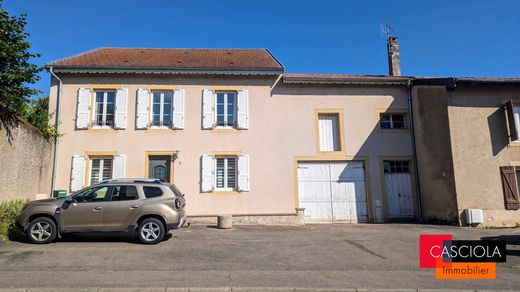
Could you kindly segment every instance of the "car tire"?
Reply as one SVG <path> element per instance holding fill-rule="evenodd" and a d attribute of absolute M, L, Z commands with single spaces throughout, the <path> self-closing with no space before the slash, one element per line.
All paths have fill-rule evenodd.
<path fill-rule="evenodd" d="M 165 228 L 162 222 L 155 218 L 146 218 L 140 223 L 137 231 L 139 240 L 145 244 L 156 244 L 163 240 L 165 233 Z"/>
<path fill-rule="evenodd" d="M 30 222 L 26 231 L 26 235 L 31 242 L 37 244 L 46 244 L 54 241 L 57 235 L 57 228 L 55 222 L 51 219 L 47 217 L 39 217 L 34 219 Z"/>

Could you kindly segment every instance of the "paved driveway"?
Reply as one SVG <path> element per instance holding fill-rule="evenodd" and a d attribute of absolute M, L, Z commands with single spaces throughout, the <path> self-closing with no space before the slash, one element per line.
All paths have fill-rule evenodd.
<path fill-rule="evenodd" d="M 128 240 L 125 236 L 91 235 L 76 236 L 48 245 L 37 245 L 15 242 L 0 246 L 0 287 L 206 287 L 271 287 L 374 288 L 443 288 L 520 289 L 520 229 L 473 229 L 441 226 L 386 224 L 376 225 L 365 224 L 361 225 L 308 225 L 304 227 L 271 227 L 241 226 L 228 231 L 202 226 L 193 226 L 173 232 L 169 239 L 155 246 L 145 246 Z M 507 263 L 498 264 L 496 280 L 436 280 L 432 270 L 418 270 L 418 237 L 420 233 L 452 233 L 455 239 L 478 239 L 485 237 L 508 236 L 509 240 L 517 244 L 509 245 Z"/>

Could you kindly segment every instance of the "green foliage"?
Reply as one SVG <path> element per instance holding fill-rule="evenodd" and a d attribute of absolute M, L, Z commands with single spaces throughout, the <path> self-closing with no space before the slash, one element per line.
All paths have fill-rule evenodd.
<path fill-rule="evenodd" d="M 23 206 L 29 200 L 23 199 L 16 199 L 18 200 L 4 201 L 0 201 L 0 239 L 7 239 L 10 234 L 14 231 L 15 227 L 15 222 L 16 216 Z"/>
<path fill-rule="evenodd" d="M 48 137 L 54 138 L 59 136 L 58 132 L 57 132 L 55 127 L 49 124 L 50 119 L 52 118 L 53 114 L 49 113 L 49 97 L 43 97 L 45 98 L 33 99 L 31 105 L 26 108 L 23 118 L 40 130 Z"/>
<path fill-rule="evenodd" d="M 16 117 L 24 116 L 24 112 L 27 108 L 30 96 L 38 94 L 38 90 L 31 89 L 27 84 L 33 84 L 39 80 L 38 73 L 43 69 L 30 62 L 30 58 L 36 58 L 41 55 L 28 52 L 32 44 L 26 40 L 29 35 L 24 31 L 26 23 L 26 14 L 19 17 L 11 16 L 2 7 L 2 0 L 0 0 L 0 119 L 2 123 L 0 126 L 4 127 L 8 130 L 16 121 Z"/>

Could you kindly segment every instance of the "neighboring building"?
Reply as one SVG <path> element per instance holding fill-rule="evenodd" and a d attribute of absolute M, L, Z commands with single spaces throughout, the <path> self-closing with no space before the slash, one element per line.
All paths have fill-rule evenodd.
<path fill-rule="evenodd" d="M 186 193 L 188 214 L 192 216 L 206 216 L 229 214 L 275 223 L 283 216 L 296 215 L 296 208 L 305 208 L 305 221 L 310 222 L 375 222 L 416 219 L 420 216 L 415 180 L 408 100 L 409 78 L 396 76 L 370 76 L 285 74 L 283 66 L 266 49 L 137 49 L 102 48 L 47 64 L 47 68 L 53 73 L 50 95 L 50 109 L 59 109 L 60 132 L 65 134 L 59 139 L 55 189 L 77 190 L 105 179 L 121 177 L 154 177 L 173 182 Z"/>
<path fill-rule="evenodd" d="M 469 209 L 481 209 L 483 217 L 481 226 L 518 226 L 520 219 L 518 182 L 520 178 L 520 142 L 518 138 L 520 103 L 520 79 L 506 78 L 416 78 L 413 82 L 413 106 L 418 168 L 423 219 L 427 221 L 446 222 L 467 225 L 466 216 Z"/>

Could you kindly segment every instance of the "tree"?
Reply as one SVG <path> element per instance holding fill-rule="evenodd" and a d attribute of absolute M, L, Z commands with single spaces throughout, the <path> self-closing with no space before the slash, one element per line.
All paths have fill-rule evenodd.
<path fill-rule="evenodd" d="M 54 138 L 59 136 L 58 132 L 57 132 L 55 127 L 49 125 L 49 120 L 52 118 L 53 114 L 49 113 L 49 97 L 42 97 L 44 98 L 35 99 L 31 101 L 31 105 L 29 106 L 24 114 L 23 118 L 34 126 L 42 131 L 47 137 Z"/>
<path fill-rule="evenodd" d="M 39 80 L 38 73 L 43 69 L 30 62 L 30 59 L 40 57 L 40 55 L 28 52 L 32 44 L 27 41 L 29 34 L 24 31 L 26 23 L 26 15 L 23 14 L 19 17 L 9 15 L 2 7 L 2 0 L 0 0 L 0 122 L 0 130 L 3 126 L 7 132 L 9 139 L 11 136 L 10 128 L 18 122 L 18 118 L 24 116 L 27 110 L 31 96 L 40 93 L 40 91 L 32 89 L 27 84 L 33 84 Z"/>

